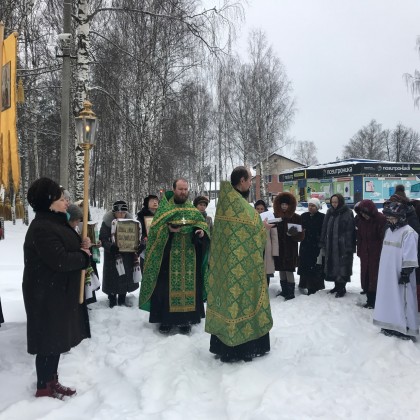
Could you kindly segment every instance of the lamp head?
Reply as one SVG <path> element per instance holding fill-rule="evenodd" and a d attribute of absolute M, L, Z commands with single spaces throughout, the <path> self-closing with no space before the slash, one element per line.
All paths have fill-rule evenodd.
<path fill-rule="evenodd" d="M 84 109 L 80 112 L 78 117 L 76 117 L 75 121 L 77 137 L 77 141 L 80 146 L 88 146 L 92 147 L 95 143 L 95 138 L 98 122 L 96 115 L 92 110 L 92 104 L 88 101 L 84 101 Z"/>

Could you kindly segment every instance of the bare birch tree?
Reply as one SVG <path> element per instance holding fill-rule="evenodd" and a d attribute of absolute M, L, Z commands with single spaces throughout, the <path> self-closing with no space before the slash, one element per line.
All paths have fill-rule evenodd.
<path fill-rule="evenodd" d="M 398 162 L 417 162 L 420 158 L 420 139 L 419 134 L 412 129 L 406 128 L 400 122 L 395 129 L 391 131 L 389 136 L 387 137 L 385 145 L 386 149 L 386 158 L 391 161 Z"/>
<path fill-rule="evenodd" d="M 317 147 L 313 141 L 297 141 L 295 147 L 294 152 L 294 156 L 296 160 L 302 164 L 307 166 L 319 163 L 318 162 L 317 155 Z"/>
<path fill-rule="evenodd" d="M 376 122 L 373 118 L 370 123 L 361 129 L 351 138 L 349 142 L 344 148 L 343 158 L 358 158 L 384 160 L 385 156 L 385 152 L 384 145 L 386 144 L 389 134 L 389 130 L 383 130 L 382 125 Z"/>
<path fill-rule="evenodd" d="M 267 158 L 271 151 L 279 148 L 284 140 L 284 135 L 292 120 L 294 113 L 294 102 L 291 96 L 291 85 L 283 66 L 278 57 L 274 55 L 272 48 L 268 44 L 266 37 L 262 31 L 255 31 L 250 34 L 248 51 L 249 61 L 242 64 L 238 58 L 235 66 L 231 67 L 230 87 L 226 101 L 228 105 L 229 114 L 235 131 L 234 145 L 241 153 L 244 165 L 248 165 L 251 161 L 259 164 L 259 169 L 261 182 L 260 189 L 262 196 L 266 196 L 266 184 L 265 179 Z"/>

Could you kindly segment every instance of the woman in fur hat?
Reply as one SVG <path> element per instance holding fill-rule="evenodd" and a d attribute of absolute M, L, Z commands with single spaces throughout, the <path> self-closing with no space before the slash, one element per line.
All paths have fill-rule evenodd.
<path fill-rule="evenodd" d="M 301 217 L 302 221 L 302 227 L 306 235 L 300 245 L 299 254 L 299 262 L 298 273 L 300 276 L 300 287 L 308 289 L 308 295 L 316 293 L 319 290 L 325 289 L 324 278 L 322 271 L 322 257 L 320 254 L 319 242 L 321 234 L 323 222 L 325 214 L 320 212 L 321 204 L 318 198 L 312 198 L 308 200 L 308 212 L 303 213 Z"/>
<path fill-rule="evenodd" d="M 365 199 L 356 204 L 354 208 L 357 215 L 355 219 L 356 233 L 356 238 L 357 254 L 360 259 L 361 267 L 361 286 L 367 297 L 367 301 L 364 307 L 368 309 L 373 309 L 375 305 L 378 272 L 379 268 L 379 263 L 383 239 L 385 231 L 386 219 L 384 215 L 378 211 L 372 200 Z"/>
<path fill-rule="evenodd" d="M 342 298 L 346 293 L 346 283 L 350 282 L 350 278 L 352 274 L 353 258 L 353 254 L 355 251 L 355 233 L 354 218 L 352 210 L 345 205 L 344 197 L 340 194 L 333 194 L 330 199 L 331 206 L 328 210 L 324 219 L 320 242 L 320 247 L 324 249 L 325 255 L 325 279 L 335 283 L 335 287 L 328 292 L 335 293 L 335 298 Z"/>
<path fill-rule="evenodd" d="M 120 200 L 113 203 L 113 208 L 104 215 L 102 224 L 100 230 L 99 238 L 104 249 L 104 259 L 102 285 L 102 291 L 108 295 L 110 309 L 116 305 L 129 307 L 132 306 L 130 302 L 126 300 L 126 294 L 132 292 L 139 288 L 139 284 L 133 281 L 133 276 L 134 264 L 139 261 L 137 254 L 133 252 L 128 252 L 120 253 L 117 245 L 112 239 L 112 221 L 115 219 L 133 219 L 132 215 L 128 211 L 128 206 L 125 201 Z M 116 262 L 120 257 L 124 267 L 124 274 L 120 275 L 117 269 Z"/>
<path fill-rule="evenodd" d="M 79 305 L 79 294 L 81 271 L 89 266 L 89 250 L 90 242 L 86 237 L 83 241 L 68 223 L 66 211 L 68 203 L 59 185 L 49 178 L 40 178 L 32 184 L 28 191 L 27 198 L 36 214 L 28 229 L 24 244 L 24 269 L 22 289 L 27 319 L 27 345 L 28 353 L 36 355 L 35 363 L 37 376 L 37 385 L 36 398 L 45 396 L 59 399 L 75 394 L 75 390 L 62 386 L 58 381 L 58 365 L 61 353 L 67 352 L 86 338 L 90 337 L 89 321 L 85 304 Z"/>
<path fill-rule="evenodd" d="M 213 227 L 213 221 L 211 217 L 207 215 L 206 209 L 207 209 L 209 203 L 209 199 L 207 197 L 203 196 L 199 196 L 194 199 L 193 203 L 194 207 L 198 209 L 205 219 L 209 229 L 210 235 L 211 235 Z"/>
<path fill-rule="evenodd" d="M 286 192 L 281 192 L 275 198 L 273 204 L 274 214 L 276 218 L 282 218 L 281 222 L 277 224 L 276 228 L 278 239 L 278 243 L 274 244 L 273 249 L 273 254 L 276 271 L 279 271 L 281 290 L 276 296 L 282 296 L 287 300 L 295 298 L 295 286 L 294 271 L 298 264 L 298 242 L 302 241 L 304 237 L 304 233 L 301 227 L 302 223 L 301 216 L 295 213 L 297 202 L 293 194 Z M 300 231 L 298 227 L 292 225 L 300 225 Z"/>

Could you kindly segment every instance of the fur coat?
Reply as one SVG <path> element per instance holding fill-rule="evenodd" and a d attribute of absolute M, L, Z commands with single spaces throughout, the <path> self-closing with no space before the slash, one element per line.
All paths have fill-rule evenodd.
<path fill-rule="evenodd" d="M 320 243 L 320 247 L 325 249 L 325 270 L 326 280 L 331 281 L 350 281 L 350 276 L 352 275 L 353 257 L 355 250 L 355 233 L 354 218 L 352 210 L 345 205 L 335 208 L 331 207 L 329 208 L 324 219 L 321 235 Z"/>
<path fill-rule="evenodd" d="M 286 192 L 282 192 L 276 196 L 273 202 L 273 207 L 275 218 L 282 218 L 281 222 L 277 224 L 276 229 L 278 240 L 272 251 L 273 253 L 276 271 L 283 271 L 294 272 L 296 267 L 298 266 L 298 242 L 302 241 L 304 237 L 304 232 L 298 232 L 295 236 L 291 236 L 288 234 L 289 224 L 302 225 L 301 216 L 295 213 L 297 202 L 293 194 Z M 281 210 L 281 203 L 287 201 L 289 205 L 286 211 Z"/>

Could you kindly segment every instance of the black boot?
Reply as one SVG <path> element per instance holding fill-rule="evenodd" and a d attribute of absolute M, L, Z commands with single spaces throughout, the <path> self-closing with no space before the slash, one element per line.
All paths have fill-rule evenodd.
<path fill-rule="evenodd" d="M 118 306 L 123 306 L 130 307 L 133 305 L 130 302 L 126 301 L 126 294 L 121 294 L 119 295 L 118 296 Z"/>
<path fill-rule="evenodd" d="M 308 295 L 311 295 L 316 293 L 317 291 L 317 289 L 314 289 L 308 288 Z"/>
<path fill-rule="evenodd" d="M 338 292 L 340 289 L 340 284 L 336 282 L 334 282 L 335 285 L 333 289 L 329 290 L 328 293 L 332 294 Z"/>
<path fill-rule="evenodd" d="M 182 325 L 178 326 L 179 328 L 180 333 L 183 334 L 190 334 L 191 332 L 191 325 L 189 324 L 185 324 L 187 325 Z"/>
<path fill-rule="evenodd" d="M 339 289 L 337 291 L 335 295 L 336 298 L 343 298 L 346 293 L 345 283 L 342 283 L 338 285 Z"/>
<path fill-rule="evenodd" d="M 376 294 L 375 292 L 368 292 L 366 293 L 367 299 L 367 303 L 362 307 L 369 309 L 374 309 L 375 306 Z"/>
<path fill-rule="evenodd" d="M 108 295 L 109 303 L 109 307 L 112 308 L 115 306 L 116 306 L 117 302 L 117 296 L 114 294 L 110 294 Z"/>
<path fill-rule="evenodd" d="M 162 334 L 169 334 L 172 329 L 172 325 L 162 324 L 161 324 L 159 328 L 159 332 Z"/>
<path fill-rule="evenodd" d="M 295 298 L 295 283 L 291 283 L 287 282 L 287 289 L 288 293 L 285 297 L 286 302 L 287 301 Z"/>
<path fill-rule="evenodd" d="M 287 280 L 280 280 L 281 291 L 280 291 L 275 295 L 278 296 L 286 297 L 288 293 L 287 284 L 288 284 Z"/>

